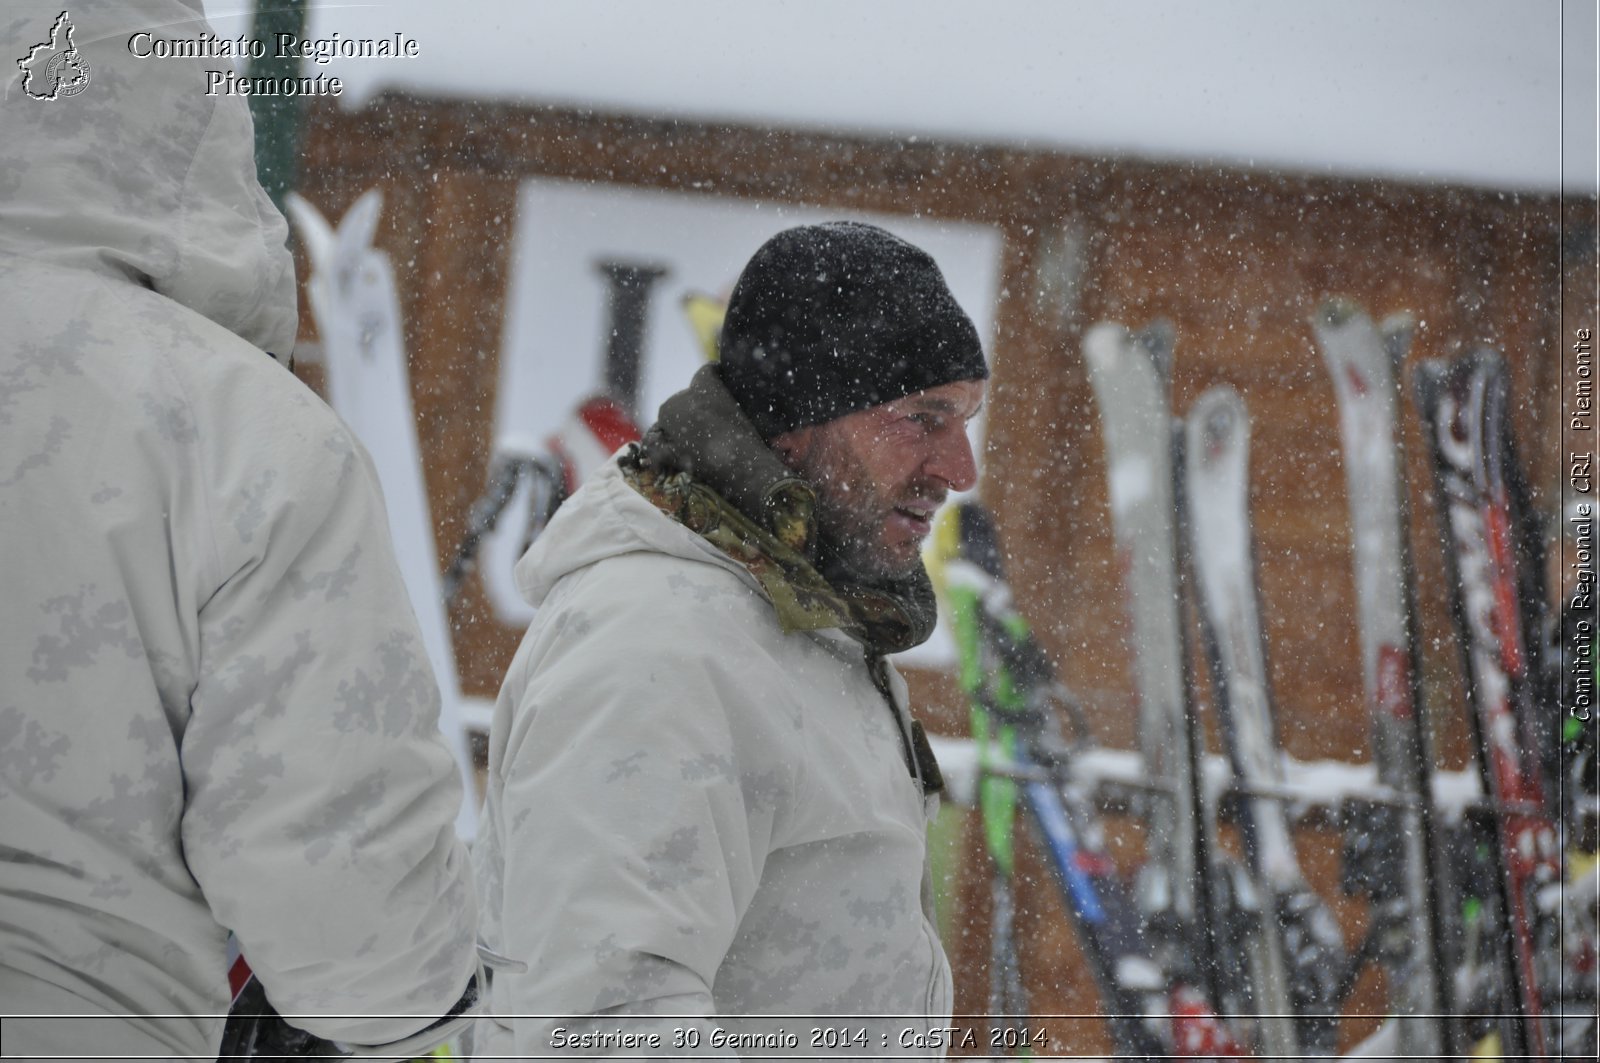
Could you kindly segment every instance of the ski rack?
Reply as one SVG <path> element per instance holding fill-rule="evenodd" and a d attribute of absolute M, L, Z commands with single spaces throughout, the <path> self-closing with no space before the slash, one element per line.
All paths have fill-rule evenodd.
<path fill-rule="evenodd" d="M 1019 784 L 1022 806 L 1032 819 L 1080 943 L 1094 971 L 1117 1056 L 1182 1060 L 1251 1055 L 1193 985 L 1162 967 L 1125 891 L 1120 889 L 1093 840 L 1099 833 L 1096 813 L 1132 812 L 1132 796 L 1161 788 L 1145 776 L 1138 752 L 1051 742 L 1047 717 L 1037 715 L 1019 730 L 1026 752 L 1008 757 L 983 751 L 975 740 L 930 737 L 952 800 L 972 808 L 984 778 L 1002 778 Z M 1322 819 L 1333 827 L 1355 806 L 1405 807 L 1415 802 L 1377 783 L 1373 764 L 1332 761 L 1298 761 L 1285 756 L 1283 769 L 1294 782 L 1244 795 L 1283 801 L 1294 824 Z M 1486 808 L 1478 776 L 1469 770 L 1434 773 L 1434 807 L 1450 823 L 1461 824 Z M 1372 930 L 1336 973 L 1334 1000 L 1343 1005 L 1364 968 L 1378 956 L 1381 944 Z M 1396 1054 L 1404 1024 L 1392 1016 L 1365 1042 L 1342 1059 Z M 1223 804 L 1241 789 L 1228 784 L 1233 769 L 1223 755 L 1209 753 L 1203 766 L 1208 788 Z M 1021 983 L 1014 954 L 1006 971 L 990 973 L 1011 983 Z M 1019 1021 L 1014 1010 L 993 1011 L 992 1016 L 1008 1026 Z M 1205 1051 L 1185 1051 L 1185 1045 L 1209 1045 Z"/>
<path fill-rule="evenodd" d="M 1273 798 L 1286 803 L 1296 824 L 1335 824 L 1349 805 L 1404 806 L 1415 803 L 1400 792 L 1378 783 L 1371 763 L 1328 760 L 1302 761 L 1285 755 L 1283 765 L 1287 780 L 1280 788 L 1249 788 L 1230 785 L 1231 769 L 1224 755 L 1208 753 L 1203 765 L 1209 793 L 1225 802 L 1232 796 Z M 1064 781 L 1088 794 L 1099 811 L 1110 813 L 1130 811 L 1132 795 L 1160 790 L 1163 783 L 1148 779 L 1137 751 L 1095 747 L 1076 747 L 1065 770 Z M 979 765 L 976 744 L 970 739 L 929 736 L 954 802 L 971 806 L 972 779 L 980 773 L 1027 781 L 1047 780 L 1049 776 L 1036 764 L 997 756 Z M 1439 771 L 1433 779 L 1434 804 L 1448 824 L 1461 823 L 1476 810 L 1487 807 L 1475 770 Z"/>
<path fill-rule="evenodd" d="M 1139 904 L 1132 932 L 1120 931 L 1120 943 L 1104 931 L 1120 879 L 1103 873 L 1099 817 L 1107 813 L 1150 819 L 1153 812 L 1184 804 L 1205 819 L 1192 828 L 1198 834 L 1216 829 L 1212 816 L 1236 819 L 1253 804 L 1276 802 L 1291 825 L 1313 823 L 1341 830 L 1345 837 L 1344 890 L 1366 894 L 1371 900 L 1368 932 L 1337 973 L 1336 986 L 1327 996 L 1294 997 L 1295 1016 L 1337 1020 L 1360 974 L 1377 961 L 1387 970 L 1392 1014 L 1350 1057 L 1456 1058 L 1470 1051 L 1475 1058 L 1545 1057 L 1546 1046 L 1592 1043 L 1592 1016 L 1588 1043 L 1542 1025 L 1546 1017 L 1566 1024 L 1575 1017 L 1565 1000 L 1541 1000 L 1555 985 L 1534 968 L 1533 933 L 1553 908 L 1575 903 L 1573 889 L 1555 867 L 1550 831 L 1535 832 L 1530 822 L 1554 823 L 1554 812 L 1539 799 L 1539 764 L 1532 761 L 1513 770 L 1504 758 L 1461 771 L 1440 771 L 1432 763 L 1417 665 L 1406 500 L 1398 476 L 1351 475 L 1352 496 L 1360 485 L 1368 518 L 1376 507 L 1394 507 L 1376 514 L 1398 528 L 1397 571 L 1384 590 L 1393 601 L 1379 602 L 1402 619 L 1398 637 L 1389 625 L 1370 625 L 1363 613 L 1363 710 L 1374 719 L 1374 759 L 1365 762 L 1297 761 L 1276 749 L 1276 761 L 1242 779 L 1236 761 L 1202 752 L 1186 761 L 1166 748 L 1163 773 L 1141 726 L 1141 751 L 1110 750 L 1063 742 L 1051 728 L 1048 709 L 1073 704 L 1057 683 L 1029 682 L 1017 666 L 1042 655 L 1010 603 L 990 528 L 992 563 L 957 561 L 966 569 L 968 626 L 956 628 L 962 652 L 962 681 L 977 717 L 989 718 L 977 742 L 935 740 L 951 798 L 992 811 L 978 795 L 1003 779 L 1016 796 L 1012 805 L 1032 818 L 1101 993 L 1118 1055 L 1147 1056 L 1152 1031 L 1172 1058 L 1245 1054 L 1217 1014 L 1245 1016 L 1239 1006 L 1253 994 L 1254 979 L 1230 968 L 1205 997 L 1181 981 L 1195 972 L 1159 945 L 1188 935 L 1162 938 L 1164 908 Z M 1382 446 L 1397 447 L 1398 372 L 1411 331 L 1410 320 L 1400 315 L 1376 327 L 1352 304 L 1334 301 L 1312 319 L 1343 402 L 1350 392 L 1366 404 L 1359 417 L 1342 418 L 1348 455 L 1354 438 L 1363 459 Z M 1091 330 L 1084 344 L 1103 418 L 1111 402 L 1142 401 L 1141 416 L 1163 400 L 1171 354 L 1170 331 L 1158 328 L 1137 334 L 1108 323 Z M 1531 609 L 1544 601 L 1513 574 L 1492 590 L 1498 622 L 1489 626 L 1503 640 L 1514 613 L 1521 622 L 1521 645 L 1476 655 L 1485 659 L 1505 655 L 1513 675 L 1511 705 L 1520 730 L 1530 724 L 1528 676 L 1537 672 Z M 1486 899 L 1492 907 L 1497 891 L 1501 913 L 1450 928 L 1491 941 L 1500 936 L 1493 919 L 1523 919 L 1514 946 L 1518 959 L 1503 958 L 1499 986 L 1471 983 L 1481 965 L 1472 941 L 1444 941 L 1440 911 L 1469 898 Z M 1120 426 L 1106 429 L 1111 498 L 1119 549 L 1127 550 L 1120 529 L 1130 523 L 1130 453 L 1152 468 L 1159 464 L 1159 419 L 1147 417 L 1132 432 L 1124 409 Z M 1489 526 L 1489 545 L 1478 550 L 1499 559 L 1526 548 L 1526 496 L 1506 440 L 1511 510 L 1474 518 Z M 1489 857 L 1521 877 L 1507 890 L 1503 872 L 1486 879 L 1470 867 L 1451 874 L 1439 864 L 1442 839 L 1484 838 L 1496 834 Z M 1407 844 L 1408 884 L 1422 883 L 1423 902 L 1396 893 L 1392 874 L 1373 861 L 1391 860 Z M 1136 674 L 1137 701 L 1143 714 L 1159 701 L 1172 706 L 1171 690 Z M 1224 1044 L 1178 1031 L 1198 999 L 1203 1020 L 1228 1039 Z M 1258 1025 L 1251 1043 L 1261 1056 L 1284 1057 L 1284 1039 Z M 1498 1020 L 1502 1036 L 1467 1046 L 1461 1035 L 1478 1038 L 1466 1020 Z M 1151 836 L 1152 859 L 1180 860 L 1191 847 Z M 1141 955 L 1155 974 L 1141 986 L 1118 974 Z M 1442 504 L 1462 502 L 1460 482 L 1440 477 L 1435 492 Z M 1484 663 L 1468 656 L 1468 696 L 1476 699 L 1487 681 L 1470 674 Z M 1140 469 L 1144 495 L 1159 493 L 1166 477 Z M 1234 895 L 1225 914 L 1231 919 L 1261 913 Z M 1195 899 L 1195 914 L 1221 910 L 1203 885 Z M 1183 482 L 1175 481 L 1171 505 L 1183 529 Z M 1422 401 L 1425 431 L 1437 446 L 1444 438 Z M 1144 1000 L 1142 1023 L 1119 1022 L 1136 1000 Z M 1214 863 L 1217 888 L 1234 884 L 1225 862 Z M 1232 925 L 1225 940 L 1231 945 L 1244 941 L 1249 925 Z M 1513 853 L 1508 841 L 1527 838 L 1533 857 Z M 1179 670 L 1186 685 L 1190 652 L 1180 642 Z M 1371 577 L 1369 560 L 1357 550 L 1357 577 Z M 1181 572 L 1167 598 L 1183 601 L 1185 579 Z M 1593 871 L 1576 888 L 1596 892 L 1600 871 Z M 1170 660 L 1169 645 L 1155 638 L 1152 656 Z M 997 950 L 996 962 L 1016 963 L 1015 948 Z M 1462 636 L 1468 646 L 1494 641 L 1480 633 Z M 1129 364 L 1140 370 L 1136 379 L 1112 376 Z M 1501 742 L 1512 742 L 1511 728 L 1493 725 Z M 1514 737 L 1527 748 L 1539 748 L 1527 731 Z M 1457 621 L 1469 613 L 1455 587 Z M 1014 968 L 1001 973 L 1007 986 L 1021 978 Z M 1162 983 L 1169 992 L 1164 1003 L 1149 988 Z M 1196 842 L 1196 861 L 1207 861 L 1207 845 Z M 1193 715 L 1187 686 L 1181 700 L 1185 715 Z M 1488 727 L 1480 726 L 1477 738 L 1480 760 Z M 1374 394 L 1388 404 L 1374 414 Z M 1522 567 L 1537 551 L 1516 555 Z M 1316 1045 L 1329 1058 L 1332 1041 Z M 1174 465 L 1183 460 L 1183 449 L 1175 446 Z M 1539 971 L 1559 959 L 1546 955 Z M 1021 652 L 1006 642 L 1027 641 Z"/>

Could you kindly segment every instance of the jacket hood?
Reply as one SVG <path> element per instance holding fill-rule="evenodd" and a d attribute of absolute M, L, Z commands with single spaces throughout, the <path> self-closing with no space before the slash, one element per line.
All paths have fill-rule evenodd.
<path fill-rule="evenodd" d="M 214 36 L 196 0 L 75 0 L 64 13 L 60 1 L 23 0 L 0 11 L 0 36 L 9 46 L 0 97 L 0 253 L 126 280 L 155 290 L 273 354 L 289 355 L 297 332 L 296 295 L 286 224 L 256 179 L 252 122 L 244 97 L 207 94 L 207 69 L 230 70 L 231 58 L 184 58 L 134 54 L 158 50 L 161 39 L 189 43 Z"/>
<path fill-rule="evenodd" d="M 530 605 L 541 606 L 557 581 L 566 575 L 610 557 L 637 552 L 653 552 L 718 565 L 733 572 L 759 591 L 760 585 L 745 568 L 686 527 L 665 515 L 627 483 L 617 462 L 623 449 L 594 474 L 563 504 L 514 569 L 518 588 Z"/>

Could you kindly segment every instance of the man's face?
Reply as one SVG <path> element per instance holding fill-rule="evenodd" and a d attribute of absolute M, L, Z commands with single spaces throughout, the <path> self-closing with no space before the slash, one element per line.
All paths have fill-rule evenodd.
<path fill-rule="evenodd" d="M 818 425 L 798 429 L 774 438 L 773 447 L 795 471 L 817 489 L 819 530 L 854 570 L 873 579 L 909 576 L 920 564 L 920 546 L 930 529 L 932 516 L 949 491 L 965 491 L 976 483 L 976 467 L 965 426 L 981 407 L 985 385 L 980 381 L 960 381 L 919 392 Z"/>

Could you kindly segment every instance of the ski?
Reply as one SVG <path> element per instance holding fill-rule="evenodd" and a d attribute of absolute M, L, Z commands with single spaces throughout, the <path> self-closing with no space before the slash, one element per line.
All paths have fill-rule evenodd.
<path fill-rule="evenodd" d="M 1417 367 L 1414 388 L 1431 449 L 1449 580 L 1452 611 L 1460 637 L 1477 764 L 1487 796 L 1487 818 L 1491 821 L 1489 855 L 1498 879 L 1492 891 L 1499 910 L 1492 923 L 1502 1007 L 1512 1021 L 1502 1024 L 1502 1054 L 1547 1057 L 1549 1042 L 1541 983 L 1541 964 L 1549 963 L 1537 895 L 1561 880 L 1556 835 L 1548 811 L 1538 742 L 1542 731 L 1532 702 L 1538 640 L 1528 626 L 1530 565 L 1529 526 L 1508 421 L 1508 381 L 1504 361 L 1494 351 L 1480 348 L 1451 362 L 1425 361 Z"/>
<path fill-rule="evenodd" d="M 1192 983 L 1169 973 L 1152 950 L 1128 883 L 1115 870 L 1087 789 L 1071 775 L 1072 748 L 1061 735 L 1061 717 L 1072 721 L 1079 743 L 1087 737 L 1087 724 L 1011 599 L 993 519 L 980 504 L 967 500 L 942 513 L 927 559 L 951 624 L 959 653 L 961 686 L 970 699 L 974 737 L 980 751 L 979 805 L 994 872 L 995 937 L 991 939 L 991 1016 L 1005 1027 L 1026 1029 L 1027 1003 L 1016 955 L 1010 905 L 1014 871 L 1013 820 L 1020 809 L 1033 823 L 1098 988 L 1117 1056 L 1148 1059 L 1240 1055 L 1244 1052 Z"/>
<path fill-rule="evenodd" d="M 726 312 L 725 301 L 709 294 L 692 291 L 682 296 L 681 307 L 696 343 L 706 361 L 715 363 L 720 357 L 720 332 Z"/>
<path fill-rule="evenodd" d="M 1370 865 L 1351 875 L 1371 897 L 1376 950 L 1386 973 L 1400 1054 L 1428 1058 L 1454 1055 L 1448 1019 L 1451 998 L 1440 913 L 1434 900 L 1439 880 L 1433 813 L 1431 745 L 1419 691 L 1413 573 L 1409 555 L 1408 513 L 1398 432 L 1399 398 L 1398 368 L 1411 341 L 1411 318 L 1398 314 L 1379 327 L 1354 303 L 1333 299 L 1312 318 L 1312 325 L 1337 397 L 1352 536 L 1363 685 L 1377 779 L 1396 802 L 1373 805 L 1359 820 L 1360 844 L 1351 851 L 1368 854 Z"/>
<path fill-rule="evenodd" d="M 1213 909 L 1213 827 L 1199 772 L 1204 743 L 1190 702 L 1178 556 L 1178 483 L 1174 475 L 1177 440 L 1170 410 L 1171 325 L 1161 321 L 1135 335 L 1118 323 L 1104 322 L 1085 333 L 1084 352 L 1103 430 L 1112 523 L 1131 619 L 1135 689 L 1138 700 L 1140 750 L 1153 788 L 1145 797 L 1144 817 L 1148 827 L 1148 855 L 1139 880 L 1140 906 L 1149 920 L 1151 933 L 1165 948 L 1170 969 L 1201 956 L 1218 957 L 1218 914 Z M 1213 1006 L 1222 1003 L 1214 964 L 1200 964 L 1194 979 L 1207 987 Z"/>
<path fill-rule="evenodd" d="M 1238 801 L 1236 805 L 1256 912 L 1246 938 L 1251 995 L 1262 1054 L 1281 1059 L 1336 1051 L 1339 972 L 1343 963 L 1343 943 L 1336 924 L 1304 878 L 1293 843 L 1290 820 L 1281 795 L 1285 782 L 1262 631 L 1248 503 L 1248 417 L 1242 400 L 1232 388 L 1220 387 L 1207 391 L 1192 406 L 1185 423 L 1185 488 L 1189 557 L 1218 710 Z"/>
<path fill-rule="evenodd" d="M 1028 710 L 1026 698 L 984 637 L 985 625 L 993 623 L 992 614 L 984 611 L 982 602 L 997 593 L 984 568 L 974 569 L 972 541 L 976 522 L 965 505 L 948 508 L 940 516 L 925 558 L 958 645 L 960 684 L 968 697 L 970 725 L 981 767 L 975 795 L 990 867 L 990 932 L 988 1018 L 1001 1028 L 1025 1028 L 1029 1007 L 1023 984 L 1015 926 L 1015 828 L 1018 803 L 1018 781 L 993 769 L 996 761 L 1012 762 L 1017 754 L 1015 729 L 1011 718 Z M 1097 982 L 1106 973 L 1096 970 Z"/>
<path fill-rule="evenodd" d="M 986 589 L 971 570 L 973 519 L 965 507 L 953 510 L 946 524 L 955 540 L 950 553 L 955 574 L 945 581 L 946 597 L 961 650 L 963 688 L 971 698 L 970 726 L 982 763 L 1017 760 L 1016 719 L 1030 710 L 1027 693 L 1012 678 L 1012 669 L 984 652 L 995 648 L 983 640 L 983 628 L 993 624 L 993 615 L 981 610 L 982 593 L 995 594 L 992 585 Z M 1026 1029 L 1029 1007 L 1023 983 L 1016 929 L 1015 823 L 1019 799 L 1017 780 L 991 771 L 979 781 L 978 805 L 991 866 L 991 922 L 988 1014 L 1003 1029 Z M 1097 969 L 1097 981 L 1104 983 L 1105 971 Z M 1025 667 L 1017 679 L 1027 683 Z"/>

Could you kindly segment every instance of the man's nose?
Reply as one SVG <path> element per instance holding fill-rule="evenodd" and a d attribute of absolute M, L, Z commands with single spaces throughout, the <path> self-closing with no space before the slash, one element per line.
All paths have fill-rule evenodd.
<path fill-rule="evenodd" d="M 945 481 L 953 492 L 967 491 L 975 485 L 977 476 L 976 460 L 964 425 L 957 424 L 950 427 L 937 441 L 933 452 L 924 468 L 925 473 Z"/>

